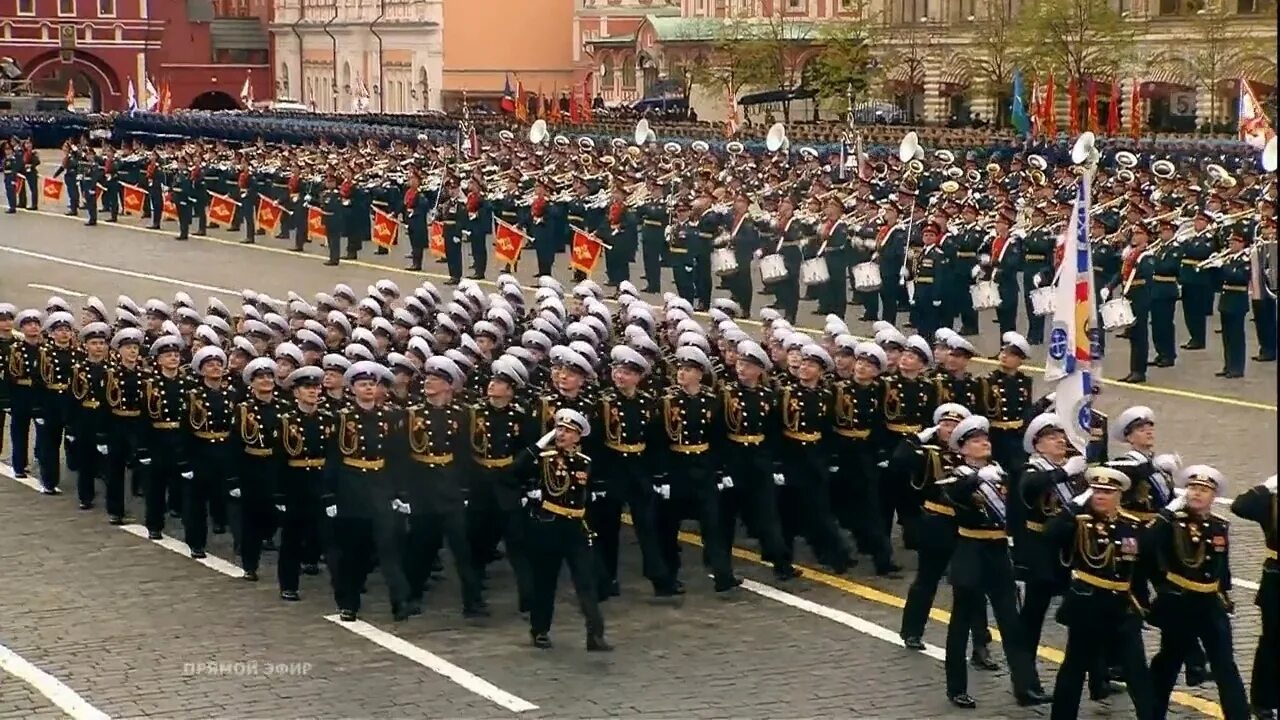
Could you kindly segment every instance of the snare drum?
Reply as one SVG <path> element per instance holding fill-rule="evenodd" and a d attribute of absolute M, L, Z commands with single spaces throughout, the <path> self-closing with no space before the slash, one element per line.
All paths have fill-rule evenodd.
<path fill-rule="evenodd" d="M 1034 289 L 1029 293 L 1032 306 L 1033 315 L 1042 317 L 1054 314 L 1056 307 L 1056 289 L 1052 286 L 1047 286 Z"/>
<path fill-rule="evenodd" d="M 781 254 L 771 254 L 760 259 L 759 268 L 762 284 L 774 284 L 786 279 L 789 274 L 784 258 Z"/>
<path fill-rule="evenodd" d="M 801 282 L 806 286 L 812 286 L 824 284 L 829 281 L 829 272 L 825 258 L 818 257 L 806 260 L 801 264 L 800 271 Z"/>
<path fill-rule="evenodd" d="M 1100 314 L 1103 327 L 1106 331 L 1122 330 L 1135 324 L 1136 318 L 1129 301 L 1122 297 L 1109 300 L 1101 305 Z"/>
<path fill-rule="evenodd" d="M 717 276 L 723 276 L 736 274 L 739 268 L 738 261 L 731 247 L 713 249 L 710 259 L 710 264 L 713 274 Z"/>
<path fill-rule="evenodd" d="M 996 285 L 993 281 L 985 280 L 978 282 L 974 285 L 970 287 L 970 292 L 973 306 L 975 310 L 980 311 L 991 310 L 997 308 L 1000 303 L 1000 296 Z"/>
<path fill-rule="evenodd" d="M 882 280 L 878 262 L 864 262 L 856 265 L 852 268 L 854 288 L 857 292 L 876 292 L 882 288 Z"/>

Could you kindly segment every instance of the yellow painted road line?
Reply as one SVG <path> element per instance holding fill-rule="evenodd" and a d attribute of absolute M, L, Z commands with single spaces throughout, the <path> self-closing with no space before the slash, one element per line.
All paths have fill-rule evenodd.
<path fill-rule="evenodd" d="M 1277 413 L 1277 405 L 1219 396 L 1181 389 L 1148 384 L 1132 385 L 1103 378 L 1103 384 L 1124 389 L 1223 405 Z M 238 241 L 206 236 L 191 239 L 274 253 L 295 258 L 322 261 L 328 257 L 294 252 L 288 249 L 259 244 L 243 245 Z M 413 276 L 436 280 L 447 280 L 447 275 L 423 271 L 415 271 L 358 260 L 342 260 L 341 264 L 379 272 Z M 147 227 L 140 227 L 119 223 L 103 223 L 104 226 L 112 226 L 171 237 L 173 230 L 158 230 Z M 37 211 L 23 210 L 21 212 L 68 220 L 79 221 L 79 217 L 41 210 Z M 996 361 L 976 356 L 973 361 L 982 364 L 996 366 Z M 799 327 L 796 329 L 819 336 L 822 331 L 815 328 Z M 1024 367 L 1029 372 L 1044 373 L 1043 367 L 1029 365 Z M 741 319 L 737 323 L 760 326 L 759 320 Z M 481 279 L 480 284 L 495 287 L 497 283 Z M 523 286 L 527 289 L 536 290 L 534 286 Z M 858 337 L 863 341 L 870 338 Z M 705 317 L 706 313 L 697 313 Z"/>

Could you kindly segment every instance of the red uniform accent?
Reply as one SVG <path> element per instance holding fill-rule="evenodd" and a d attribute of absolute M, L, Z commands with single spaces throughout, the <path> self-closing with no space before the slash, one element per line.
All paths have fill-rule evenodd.
<path fill-rule="evenodd" d="M 408 188 L 404 196 L 404 206 L 406 210 L 411 210 L 416 203 L 417 195 L 417 188 Z"/>
<path fill-rule="evenodd" d="M 531 208 L 531 212 L 534 217 L 541 217 L 544 215 L 547 201 L 543 196 L 536 196 L 533 201 Z"/>
<path fill-rule="evenodd" d="M 113 165 L 113 161 L 112 158 L 106 158 L 104 165 L 104 174 L 111 174 Z"/>
<path fill-rule="evenodd" d="M 1004 248 L 1008 240 L 1008 236 L 997 236 L 993 241 L 991 260 L 993 264 L 998 263 L 1002 254 Z"/>
<path fill-rule="evenodd" d="M 616 226 L 620 225 L 622 220 L 624 205 L 619 201 L 614 201 L 609 210 L 609 221 L 611 225 Z"/>
<path fill-rule="evenodd" d="M 467 212 L 471 214 L 479 213 L 480 205 L 480 194 L 474 191 L 467 195 Z"/>
<path fill-rule="evenodd" d="M 239 188 L 243 190 L 249 188 L 250 178 L 250 174 L 246 171 L 242 171 L 239 175 L 238 182 Z"/>
<path fill-rule="evenodd" d="M 154 175 L 157 170 L 157 165 L 156 161 L 152 160 L 149 164 L 147 168 L 146 175 L 148 180 L 153 179 Z"/>
<path fill-rule="evenodd" d="M 345 180 L 340 187 L 340 196 L 345 199 L 350 198 L 354 184 L 349 180 Z"/>
<path fill-rule="evenodd" d="M 300 178 L 296 175 L 291 175 L 288 181 L 288 185 L 287 185 L 289 194 L 297 194 L 300 187 Z"/>

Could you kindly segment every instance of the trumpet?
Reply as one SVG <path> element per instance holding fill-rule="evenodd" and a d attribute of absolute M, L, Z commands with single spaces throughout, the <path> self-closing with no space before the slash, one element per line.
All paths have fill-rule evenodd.
<path fill-rule="evenodd" d="M 1250 248 L 1245 248 L 1238 251 L 1233 251 L 1229 249 L 1220 250 L 1214 253 L 1207 258 L 1196 265 L 1197 269 L 1208 269 L 1221 267 L 1229 262 L 1249 256 Z"/>

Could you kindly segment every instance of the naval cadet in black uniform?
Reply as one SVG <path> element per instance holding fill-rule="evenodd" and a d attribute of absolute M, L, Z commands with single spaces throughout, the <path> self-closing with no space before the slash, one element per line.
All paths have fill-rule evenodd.
<path fill-rule="evenodd" d="M 176 335 L 164 335 L 152 342 L 149 351 L 154 373 L 143 381 L 146 426 L 139 464 L 148 469 L 145 475 L 145 522 L 150 540 L 161 539 L 167 509 L 177 518 L 182 512 L 185 479 L 192 477 L 184 433 L 188 410 L 188 377 L 181 368 L 183 343 Z"/>
<path fill-rule="evenodd" d="M 1051 720 L 1073 720 L 1078 717 L 1083 682 L 1087 671 L 1093 685 L 1102 656 L 1111 657 L 1122 668 L 1137 719 L 1153 718 L 1153 694 L 1142 642 L 1143 620 L 1149 606 L 1148 587 L 1138 555 L 1146 551 L 1142 521 L 1120 508 L 1119 498 L 1131 483 L 1125 474 L 1106 466 L 1090 468 L 1084 473 L 1089 488 L 1072 498 L 1046 523 L 1044 536 L 1069 559 L 1069 582 L 1056 620 L 1068 628 L 1065 654 L 1055 679 Z"/>
<path fill-rule="evenodd" d="M 43 339 L 41 330 L 42 316 L 39 310 L 27 309 L 15 313 L 15 323 L 20 333 L 20 338 L 9 345 L 5 358 L 7 366 L 6 375 L 12 391 L 11 400 L 11 417 L 9 426 L 11 455 L 10 462 L 17 480 L 27 478 L 32 423 L 40 417 L 41 400 L 43 400 L 40 355 Z"/>
<path fill-rule="evenodd" d="M 1025 461 L 1024 434 L 1026 418 L 1033 404 L 1033 379 L 1020 369 L 1030 355 L 1030 345 L 1020 334 L 1010 331 L 1001 336 L 1001 349 L 997 356 L 999 367 L 980 379 L 980 411 L 990 420 L 990 439 L 995 460 L 1003 467 L 1020 468 Z"/>
<path fill-rule="evenodd" d="M 327 448 L 324 498 L 332 498 L 324 513 L 332 520 L 333 546 L 331 564 L 335 600 L 341 622 L 353 622 L 358 618 L 363 587 L 375 552 L 388 591 L 395 621 L 409 619 L 408 588 L 400 558 L 398 511 L 404 506 L 402 481 L 408 462 L 406 411 L 379 401 L 380 386 L 391 386 L 391 372 L 373 361 L 362 360 L 352 364 L 343 374 L 345 385 L 351 390 L 352 400 L 337 411 L 336 428 Z"/>
<path fill-rule="evenodd" d="M 1261 615 L 1261 631 L 1254 654 L 1250 684 L 1250 703 L 1255 714 L 1262 720 L 1275 720 L 1280 699 L 1280 694 L 1277 690 L 1277 658 L 1275 650 L 1280 646 L 1280 639 L 1277 635 L 1277 613 L 1280 609 L 1280 565 L 1277 561 L 1277 475 L 1272 475 L 1265 481 L 1238 496 L 1231 505 L 1231 512 L 1240 518 L 1258 523 L 1264 534 L 1266 549 L 1259 588 L 1254 601 Z"/>
<path fill-rule="evenodd" d="M 931 359 L 932 351 L 928 343 L 917 334 L 909 337 L 897 363 L 897 371 L 883 377 L 884 395 L 882 404 L 885 419 L 886 445 L 890 452 L 901 443 L 925 429 L 938 406 L 936 387 L 924 373 Z M 903 529 L 903 542 L 906 549 L 915 549 L 917 539 L 916 520 L 919 516 L 922 499 L 907 478 L 890 473 L 882 474 L 879 495 L 882 526 L 886 535 L 890 533 L 895 512 Z"/>
<path fill-rule="evenodd" d="M 228 496 L 233 500 L 238 516 L 231 526 L 238 534 L 237 540 L 245 581 L 257 581 L 263 543 L 273 537 L 276 524 L 274 501 L 280 480 L 277 476 L 280 460 L 275 456 L 280 440 L 280 405 L 275 396 L 276 362 L 267 357 L 259 357 L 249 362 L 241 373 L 247 392 L 234 409 L 234 417 L 231 433 L 230 461 L 234 465 L 227 483 Z"/>
<path fill-rule="evenodd" d="M 18 341 L 14 327 L 17 310 L 15 306 L 9 303 L 0 303 L 0 457 L 6 445 L 5 432 L 5 415 L 11 410 L 12 396 L 9 374 L 10 351 Z"/>
<path fill-rule="evenodd" d="M 228 482 L 237 472 L 237 458 L 229 438 L 236 422 L 235 397 L 226 380 L 226 354 L 217 346 L 207 346 L 195 352 L 190 367 L 196 377 L 187 393 L 187 408 L 185 429 L 188 435 L 191 466 L 179 476 L 186 481 L 183 491 L 183 523 L 186 542 L 194 559 L 204 558 L 210 519 L 216 535 L 224 532 L 228 522 L 227 512 Z"/>
<path fill-rule="evenodd" d="M 326 455 L 337 430 L 335 413 L 321 405 L 321 388 L 324 372 L 320 367 L 305 366 L 290 373 L 283 382 L 284 388 L 292 393 L 293 403 L 282 403 L 276 458 L 277 483 L 274 489 L 273 503 L 281 521 L 281 540 L 277 571 L 281 600 L 299 601 L 300 570 L 313 569 L 321 540 L 330 534 L 321 530 L 326 524 L 322 512 L 336 501 L 324 482 Z"/>
<path fill-rule="evenodd" d="M 145 408 L 145 381 L 149 375 L 140 358 L 144 336 L 138 328 L 122 328 L 114 333 L 110 345 L 115 357 L 107 369 L 105 395 L 110 417 L 107 436 L 106 466 L 104 475 L 106 508 L 110 524 L 122 525 L 125 512 L 125 472 L 130 471 L 135 495 L 141 495 L 148 468 L 139 462 L 145 455 L 145 443 L 148 430 L 147 420 L 143 415 Z"/>
<path fill-rule="evenodd" d="M 51 313 L 44 321 L 43 328 L 48 338 L 39 348 L 39 369 L 40 383 L 37 390 L 39 414 L 35 416 L 36 430 L 35 453 L 40 466 L 42 491 L 46 494 L 59 494 L 64 436 L 71 413 L 73 400 L 70 390 L 76 351 L 72 342 L 75 319 L 69 312 L 59 311 Z M 76 440 L 73 433 L 65 438 L 68 454 L 75 454 Z"/>
<path fill-rule="evenodd" d="M 1203 464 L 1181 469 L 1177 481 L 1187 491 L 1164 508 L 1151 523 L 1145 539 L 1153 556 L 1151 581 L 1157 592 L 1148 621 L 1161 630 L 1159 650 L 1150 661 L 1155 702 L 1154 719 L 1165 719 L 1177 675 L 1197 641 L 1201 641 L 1226 720 L 1247 720 L 1251 713 L 1233 651 L 1230 615 L 1235 611 L 1230 595 L 1232 580 L 1229 558 L 1229 521 L 1213 512 L 1213 499 L 1225 488 L 1225 479 L 1219 471 Z"/>
<path fill-rule="evenodd" d="M 1043 704 L 1050 699 L 1035 687 L 1034 652 L 1028 645 L 1017 616 L 1016 593 L 1013 568 L 1009 557 L 1006 501 L 1008 482 L 1004 469 L 993 462 L 986 417 L 970 416 L 957 425 L 950 439 L 951 448 L 961 454 L 963 461 L 943 482 L 945 493 L 956 509 L 957 539 L 951 565 L 950 578 L 953 589 L 952 617 L 967 618 L 989 598 L 1009 667 L 1015 699 L 1020 706 Z M 964 708 L 976 707 L 976 701 L 968 694 L 966 651 L 971 629 L 965 624 L 953 622 L 948 627 L 946 650 L 947 695 L 953 705 Z"/>
<path fill-rule="evenodd" d="M 77 494 L 81 511 L 91 509 L 95 498 L 97 479 L 104 474 L 108 448 L 107 431 L 111 423 L 106 391 L 107 384 L 109 340 L 112 328 L 104 322 L 92 322 L 81 328 L 79 335 L 83 355 L 75 360 L 71 373 L 71 402 L 68 423 L 68 432 L 79 440 L 72 446 L 76 454 Z"/>
<path fill-rule="evenodd" d="M 592 547 L 594 533 L 584 518 L 593 494 L 605 492 L 604 486 L 592 480 L 592 459 L 581 452 L 581 442 L 592 430 L 586 417 L 573 409 L 557 410 L 553 420 L 553 429 L 541 437 L 536 444 L 521 453 L 516 466 L 517 477 L 528 479 L 526 497 L 530 514 L 529 536 L 534 592 L 530 634 L 534 647 L 548 650 L 552 645 L 549 635 L 554 611 L 556 588 L 562 565 L 568 565 L 577 598 L 586 623 L 587 651 L 608 651 L 612 648 L 604 637 L 605 627 L 598 601 L 596 562 Z"/>

